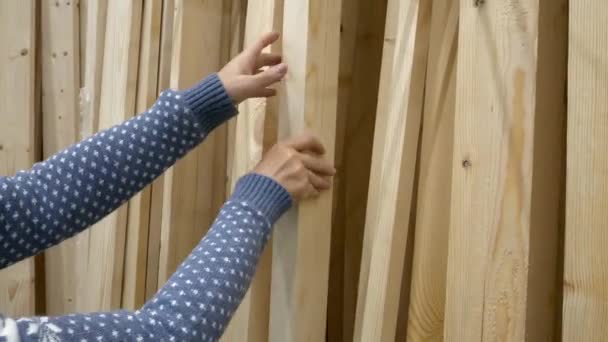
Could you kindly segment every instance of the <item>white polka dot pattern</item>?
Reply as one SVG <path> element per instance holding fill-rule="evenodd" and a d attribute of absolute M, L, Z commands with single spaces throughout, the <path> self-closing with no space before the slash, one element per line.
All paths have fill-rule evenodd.
<path fill-rule="evenodd" d="M 0 178 L 0 269 L 35 254 L 81 231 L 114 210 L 149 183 L 205 138 L 210 131 L 237 112 L 216 74 L 184 92 L 165 91 L 150 110 L 122 124 L 104 131 L 12 177 Z M 225 205 L 210 231 L 157 295 L 139 311 L 81 314 L 49 318 L 45 317 L 25 318 L 16 321 L 0 316 L 0 341 L 215 341 L 220 337 L 251 281 L 258 258 L 270 234 L 271 226 L 291 204 L 289 194 L 278 184 L 266 177 L 252 174 L 244 177 L 237 186 L 231 201 Z"/>

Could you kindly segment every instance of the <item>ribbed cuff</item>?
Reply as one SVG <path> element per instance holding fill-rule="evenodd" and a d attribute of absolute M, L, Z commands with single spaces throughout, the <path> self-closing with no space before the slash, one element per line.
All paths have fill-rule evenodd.
<path fill-rule="evenodd" d="M 247 202 L 263 213 L 273 225 L 292 205 L 292 200 L 290 195 L 285 188 L 271 178 L 262 175 L 251 173 L 243 177 L 238 181 L 231 199 Z"/>
<path fill-rule="evenodd" d="M 179 92 L 183 97 L 186 104 L 195 114 L 201 121 L 202 129 L 206 132 L 211 132 L 213 129 L 237 114 L 237 109 L 230 98 L 217 74 L 212 74 L 191 88 Z"/>

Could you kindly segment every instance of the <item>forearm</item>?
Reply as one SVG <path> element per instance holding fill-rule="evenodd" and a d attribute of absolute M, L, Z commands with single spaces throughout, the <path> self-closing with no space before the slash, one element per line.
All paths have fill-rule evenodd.
<path fill-rule="evenodd" d="M 140 310 L 134 313 L 122 311 L 46 318 L 23 319 L 16 322 L 22 337 L 22 342 L 38 340 L 43 337 L 55 337 L 63 341 L 95 340 L 100 336 L 105 340 L 136 340 L 173 341 L 215 341 L 219 339 L 248 288 L 260 255 L 270 235 L 272 225 L 291 204 L 289 194 L 279 185 L 268 178 L 256 175 L 251 175 L 242 179 L 230 201 L 225 204 L 209 232 L 182 264 L 159 293 Z"/>
<path fill-rule="evenodd" d="M 75 145 L 36 165 L 30 170 L 20 172 L 14 177 L 0 179 L 0 227 L 5 228 L 0 231 L 0 269 L 32 255 L 81 231 L 114 210 L 143 188 L 204 139 L 211 130 L 235 114 L 235 108 L 217 76 L 213 75 L 195 87 L 183 92 L 166 91 L 150 110 L 128 121 L 104 131 Z"/>

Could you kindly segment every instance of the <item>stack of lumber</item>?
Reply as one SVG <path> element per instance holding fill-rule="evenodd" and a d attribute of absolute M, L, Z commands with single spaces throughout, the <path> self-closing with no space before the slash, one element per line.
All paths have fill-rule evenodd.
<path fill-rule="evenodd" d="M 281 41 L 268 49 L 282 54 L 290 70 L 275 99 L 251 99 L 239 105 L 239 116 L 225 125 L 132 200 L 88 230 L 37 257 L 29 259 L 0 272 L 0 312 L 18 316 L 138 308 L 159 289 L 204 234 L 240 176 L 250 171 L 276 141 L 308 129 L 319 136 L 338 169 L 332 190 L 315 199 L 298 203 L 278 222 L 248 292 L 221 341 L 498 341 L 598 341 L 608 336 L 608 254 L 604 247 L 608 242 L 608 160 L 605 149 L 608 144 L 608 32 L 602 20 L 608 15 L 608 4 L 602 0 L 519 0 L 515 1 L 447 0 L 101 0 L 59 1 L 9 0 L 0 2 L 0 172 L 8 176 L 92 134 L 144 111 L 165 88 L 185 89 L 216 70 L 264 32 L 281 31 Z"/>

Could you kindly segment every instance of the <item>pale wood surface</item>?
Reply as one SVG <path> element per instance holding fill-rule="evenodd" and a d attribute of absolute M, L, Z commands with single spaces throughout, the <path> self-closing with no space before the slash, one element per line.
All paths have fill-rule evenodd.
<path fill-rule="evenodd" d="M 219 128 L 206 138 L 205 142 L 181 160 L 165 174 L 164 179 L 161 230 L 161 243 L 158 280 L 158 286 L 161 287 L 182 261 L 205 234 L 225 197 L 225 129 Z M 192 86 L 208 74 L 218 70 L 220 63 L 220 48 L 222 9 L 222 3 L 218 1 L 177 0 L 174 21 L 173 59 L 171 69 L 171 87 L 182 89 Z"/>
<path fill-rule="evenodd" d="M 433 5 L 425 91 L 419 171 L 415 241 L 411 281 L 407 336 L 407 341 L 442 341 L 446 286 L 447 254 L 450 212 L 451 174 L 455 104 L 456 65 L 459 7 L 458 2 L 449 0 L 434 0 Z"/>
<path fill-rule="evenodd" d="M 338 90 L 338 78 L 340 35 L 341 1 L 305 0 L 286 0 L 284 6 L 283 45 L 283 57 L 290 67 L 281 96 L 279 124 L 279 137 L 285 137 L 300 133 L 306 128 L 317 134 L 325 145 L 328 159 L 334 159 Z M 282 219 L 275 229 L 273 249 L 270 333 L 270 341 L 323 341 L 325 336 L 332 206 L 332 190 L 322 194 L 318 199 L 302 202 Z"/>
<path fill-rule="evenodd" d="M 150 216 L 151 185 L 131 199 L 128 206 L 128 212 L 124 274 L 122 304 L 122 308 L 137 310 L 145 303 L 146 271 L 148 252 L 148 240 Z M 154 103 L 157 98 L 158 93 L 157 89 L 160 51 L 162 0 L 149 0 L 144 2 L 141 37 L 136 100 L 136 113 L 141 114 Z"/>
<path fill-rule="evenodd" d="M 564 8 L 564 2 L 528 0 L 516 3 L 487 1 L 477 8 L 461 3 L 458 57 L 451 212 L 444 333 L 447 341 L 490 341 L 550 340 L 554 325 L 553 317 L 526 322 L 529 306 L 542 306 L 534 309 L 543 312 L 550 303 L 555 281 L 559 198 L 546 191 L 547 187 L 559 187 L 559 157 L 544 159 L 550 168 L 540 168 L 534 157 L 547 158 L 544 154 L 560 153 L 559 138 L 563 111 L 545 104 L 563 101 L 564 90 L 559 67 L 540 68 L 565 50 L 557 45 L 542 45 L 546 39 L 556 39 L 564 24 L 558 15 Z M 539 16 L 550 18 L 546 27 L 539 29 Z M 539 177 L 550 179 L 548 185 L 537 184 Z"/>
<path fill-rule="evenodd" d="M 99 129 L 103 130 L 132 117 L 135 112 L 135 104 L 141 23 L 143 1 L 139 0 L 135 1 L 109 0 L 105 41 L 99 116 Z M 127 205 L 125 204 L 92 227 L 90 231 L 88 266 L 86 277 L 87 286 L 80 295 L 84 304 L 79 310 L 87 311 L 108 310 L 120 307 L 121 302 L 127 216 Z"/>
<path fill-rule="evenodd" d="M 608 255 L 606 249 L 608 242 L 608 156 L 606 149 L 608 142 L 608 100 L 605 95 L 608 91 L 608 60 L 605 52 L 608 45 L 608 26 L 604 23 L 608 10 L 608 3 L 604 1 L 570 1 L 570 29 L 569 36 L 570 46 L 568 80 L 568 147 L 565 234 L 564 276 L 563 283 L 563 341 L 603 341 L 608 335 L 608 286 Z"/>
<path fill-rule="evenodd" d="M 359 293 L 357 305 L 357 318 L 355 330 L 355 341 L 390 341 L 395 340 L 399 300 L 407 239 L 420 127 L 430 21 L 430 3 L 426 1 L 402 1 L 395 4 L 389 3 L 389 9 L 397 10 L 397 19 L 388 24 L 397 25 L 393 28 L 387 27 L 385 40 L 395 41 L 393 62 L 382 67 L 389 68 L 391 76 L 380 80 L 387 83 L 381 86 L 387 96 L 378 107 L 387 109 L 378 112 L 375 136 L 366 225 L 365 229 L 372 231 L 364 237 L 364 252 L 368 260 L 362 259 L 359 289 L 365 287 L 365 291 Z"/>
<path fill-rule="evenodd" d="M 236 120 L 234 149 L 231 173 L 231 188 L 233 189 L 239 178 L 254 168 L 262 157 L 263 152 L 272 146 L 276 139 L 278 128 L 276 124 L 277 110 L 277 99 L 268 99 L 261 98 L 248 100 L 241 104 L 239 109 L 240 113 Z M 268 341 L 271 264 L 272 259 L 271 246 L 267 246 L 260 259 L 250 288 L 235 314 L 222 340 L 228 342 L 235 342 L 244 340 L 252 342 L 261 342 Z M 262 34 L 273 31 L 280 31 L 282 27 L 283 5 L 283 0 L 265 0 L 261 1 L 248 1 L 247 18 L 245 29 L 245 46 L 255 43 Z M 280 52 L 280 47 L 278 42 L 267 51 Z"/>
<path fill-rule="evenodd" d="M 40 6 L 41 20 L 42 99 L 43 147 L 43 158 L 47 158 L 76 142 L 79 137 L 79 102 L 80 80 L 79 11 L 73 2 L 64 2 L 42 1 Z M 80 273 L 84 268 L 78 255 L 78 246 L 80 237 L 65 242 L 48 250 L 45 254 L 46 286 L 46 306 L 48 314 L 59 314 L 74 311 L 76 304 L 75 296 L 80 280 Z"/>
<path fill-rule="evenodd" d="M 0 176 L 13 176 L 17 171 L 29 168 L 36 160 L 36 125 L 35 106 L 36 1 L 0 1 L 0 123 Z M 0 307 L 3 313 L 17 317 L 34 314 L 35 301 L 34 284 L 34 259 L 30 258 L 0 271 Z"/>

